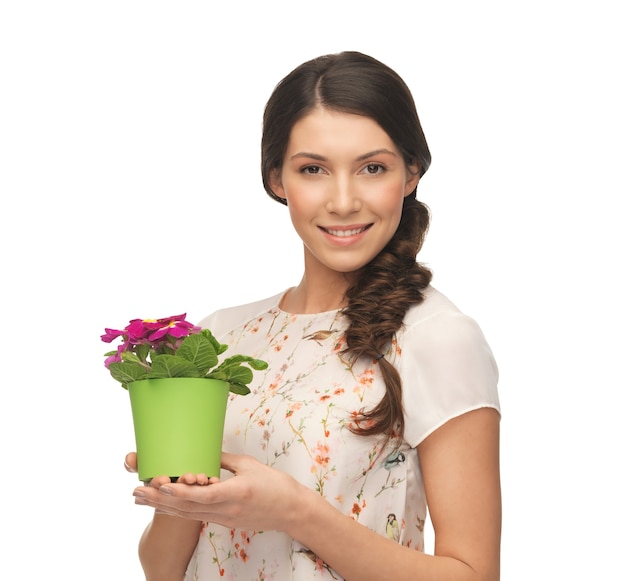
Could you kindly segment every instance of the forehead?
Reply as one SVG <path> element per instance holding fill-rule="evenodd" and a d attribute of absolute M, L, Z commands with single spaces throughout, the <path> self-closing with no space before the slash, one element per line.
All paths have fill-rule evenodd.
<path fill-rule="evenodd" d="M 313 110 L 295 123 L 291 131 L 288 147 L 288 154 L 292 155 L 300 151 L 308 151 L 318 153 L 362 152 L 380 149 L 388 149 L 398 153 L 398 149 L 389 136 L 376 121 L 369 117 L 350 113 L 341 112 L 319 107 Z"/>

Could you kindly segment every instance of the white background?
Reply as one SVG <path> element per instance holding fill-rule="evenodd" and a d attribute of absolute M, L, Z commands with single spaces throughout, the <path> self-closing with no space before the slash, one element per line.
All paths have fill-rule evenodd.
<path fill-rule="evenodd" d="M 151 512 L 133 504 L 131 493 L 138 481 L 121 467 L 124 454 L 133 448 L 127 393 L 103 369 L 103 328 L 124 326 L 130 318 L 164 316 L 185 312 L 196 321 L 214 309 L 267 296 L 299 281 L 302 254 L 285 209 L 265 196 L 260 183 L 259 146 L 262 109 L 275 83 L 303 60 L 339 50 L 361 50 L 396 68 L 412 88 L 434 160 L 418 191 L 433 212 L 432 227 L 421 258 L 434 269 L 434 284 L 481 324 L 501 367 L 503 516 L 503 580 L 624 579 L 625 506 L 622 467 L 624 456 L 624 236 L 622 226 L 625 179 L 624 19 L 616 1 L 426 1 L 209 2 L 24 0 L 3 3 L 0 12 L 0 169 L 3 332 L 0 422 L 3 544 L 0 571 L 1 579 L 141 580 L 135 545 Z"/>

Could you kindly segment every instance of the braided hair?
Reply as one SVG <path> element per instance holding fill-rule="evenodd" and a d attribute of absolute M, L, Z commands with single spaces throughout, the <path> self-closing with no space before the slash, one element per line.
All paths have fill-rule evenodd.
<path fill-rule="evenodd" d="M 317 107 L 369 117 L 379 124 L 401 151 L 407 167 L 417 166 L 420 178 L 430 166 L 431 156 L 410 90 L 397 73 L 376 59 L 358 52 L 349 51 L 320 57 L 303 63 L 279 82 L 265 106 L 261 147 L 261 169 L 264 188 L 270 197 L 281 203 L 287 204 L 271 190 L 272 173 L 280 171 L 293 125 Z M 393 237 L 376 257 L 360 270 L 345 294 L 347 305 L 342 311 L 349 321 L 344 352 L 354 361 L 363 358 L 373 359 L 378 363 L 386 388 L 385 395 L 373 409 L 360 412 L 352 430 L 362 435 L 402 436 L 404 429 L 401 377 L 394 365 L 380 356 L 389 350 L 409 308 L 423 301 L 423 290 L 430 284 L 432 272 L 416 260 L 429 226 L 430 216 L 428 208 L 416 198 L 416 189 L 405 198 L 400 223 Z"/>

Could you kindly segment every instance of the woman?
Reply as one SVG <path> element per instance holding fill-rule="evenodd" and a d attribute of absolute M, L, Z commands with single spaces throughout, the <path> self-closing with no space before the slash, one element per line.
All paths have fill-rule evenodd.
<path fill-rule="evenodd" d="M 226 420 L 222 480 L 188 473 L 173 484 L 164 476 L 135 491 L 136 502 L 158 509 L 140 541 L 140 558 L 148 581 L 180 579 L 295 580 L 328 579 L 499 580 L 501 509 L 499 470 L 499 410 L 496 363 L 478 326 L 431 286 L 431 272 L 415 260 L 430 221 L 427 208 L 416 199 L 417 184 L 430 164 L 430 154 L 409 89 L 394 70 L 356 51 L 324 56 L 302 64 L 278 84 L 266 106 L 262 144 L 262 177 L 268 195 L 286 205 L 304 247 L 304 275 L 298 285 L 271 298 L 216 312 L 201 323 L 232 349 L 270 362 L 266 372 L 257 372 L 251 395 L 231 399 Z M 423 529 L 428 507 L 435 534 L 434 555 L 423 554 Z M 131 470 L 137 465 L 134 453 L 126 458 Z"/>

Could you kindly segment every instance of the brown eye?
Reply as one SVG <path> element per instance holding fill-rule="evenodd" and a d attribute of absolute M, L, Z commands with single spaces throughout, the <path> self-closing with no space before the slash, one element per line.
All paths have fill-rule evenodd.
<path fill-rule="evenodd" d="M 384 167 L 379 164 L 368 164 L 365 169 L 367 173 L 371 175 L 375 175 L 383 172 L 384 171 Z"/>
<path fill-rule="evenodd" d="M 321 168 L 318 166 L 307 166 L 301 169 L 302 173 L 313 175 L 317 175 L 317 174 L 321 173 Z"/>

